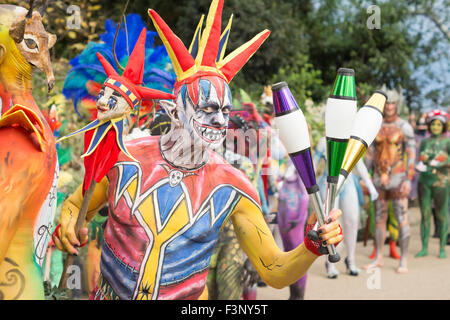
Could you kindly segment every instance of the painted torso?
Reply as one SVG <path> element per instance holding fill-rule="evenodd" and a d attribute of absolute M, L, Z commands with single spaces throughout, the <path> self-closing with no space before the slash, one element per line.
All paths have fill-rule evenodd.
<path fill-rule="evenodd" d="M 162 158 L 159 146 L 159 137 L 145 137 L 127 143 L 128 150 L 140 163 L 129 161 L 122 153 L 117 163 L 108 174 L 109 185 L 108 198 L 110 212 L 102 246 L 101 273 L 97 292 L 93 298 L 100 299 L 196 299 L 203 293 L 211 255 L 220 230 L 242 197 L 250 198 L 259 207 L 258 199 L 253 187 L 243 173 L 229 165 L 219 156 L 211 151 L 208 163 L 194 171 L 185 171 L 173 167 Z"/>
<path fill-rule="evenodd" d="M 389 122 L 384 121 L 380 130 L 374 142 L 376 150 L 374 165 L 374 183 L 377 188 L 381 187 L 380 178 L 381 174 L 387 174 L 390 178 L 390 182 L 387 189 L 396 188 L 401 182 L 407 174 L 407 166 L 405 160 L 406 145 L 409 137 L 412 133 L 412 129 L 410 130 L 410 125 L 398 116 L 395 121 Z"/>
<path fill-rule="evenodd" d="M 425 172 L 421 172 L 419 176 L 419 182 L 435 186 L 445 187 L 448 182 L 449 159 L 450 139 L 443 135 L 437 137 L 433 136 L 423 139 L 421 143 L 421 148 L 419 159 L 427 165 L 427 169 Z M 439 167 L 431 167 L 430 162 L 434 160 L 439 162 Z"/>

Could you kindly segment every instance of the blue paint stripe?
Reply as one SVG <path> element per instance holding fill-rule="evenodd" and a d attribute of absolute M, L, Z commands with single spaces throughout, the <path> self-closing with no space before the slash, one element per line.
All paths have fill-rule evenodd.
<path fill-rule="evenodd" d="M 103 135 L 111 126 L 111 122 L 109 121 L 100 126 L 95 129 L 95 132 L 90 146 L 86 153 L 88 154 L 92 152 L 98 145 L 102 140 Z"/>
<path fill-rule="evenodd" d="M 122 299 L 128 300 L 132 299 L 137 280 L 139 275 L 137 271 L 132 269 L 125 264 L 117 257 L 113 253 L 108 245 L 103 240 L 101 255 L 101 260 L 100 265 L 101 273 L 104 279 L 108 281 L 111 286 L 116 294 Z"/>
<path fill-rule="evenodd" d="M 219 48 L 218 53 L 216 60 L 216 62 L 219 62 L 220 58 L 221 55 L 223 50 L 225 50 L 224 46 L 226 42 L 230 32 L 230 29 L 228 29 L 225 34 L 221 37 L 219 44 Z"/>

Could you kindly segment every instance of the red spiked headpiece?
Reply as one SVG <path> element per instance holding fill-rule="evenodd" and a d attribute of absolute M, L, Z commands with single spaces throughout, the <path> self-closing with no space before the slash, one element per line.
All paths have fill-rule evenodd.
<path fill-rule="evenodd" d="M 185 46 L 181 40 L 177 37 L 160 16 L 152 9 L 148 10 L 149 15 L 152 20 L 155 27 L 165 46 L 173 64 L 175 72 L 177 76 L 176 88 L 186 83 L 190 83 L 200 76 L 219 76 L 229 84 L 232 79 L 258 49 L 265 40 L 270 35 L 270 30 L 265 30 L 243 45 L 235 50 L 224 58 L 224 53 L 228 38 L 231 25 L 231 18 L 227 27 L 221 35 L 221 24 L 222 18 L 223 0 L 213 0 L 210 7 L 206 22 L 206 28 L 201 33 L 201 29 L 203 22 L 203 15 L 197 28 L 191 45 L 189 51 Z"/>
<path fill-rule="evenodd" d="M 142 99 L 173 99 L 176 97 L 169 93 L 141 86 L 143 80 L 145 55 L 145 42 L 147 30 L 143 28 L 128 61 L 127 65 L 121 77 L 107 60 L 97 51 L 97 56 L 105 71 L 108 77 L 104 84 L 106 86 L 110 87 L 121 94 L 132 108 L 135 108 Z"/>

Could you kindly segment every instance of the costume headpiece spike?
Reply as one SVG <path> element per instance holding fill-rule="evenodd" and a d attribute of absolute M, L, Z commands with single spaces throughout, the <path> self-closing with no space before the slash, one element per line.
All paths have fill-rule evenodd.
<path fill-rule="evenodd" d="M 122 76 L 120 76 L 104 57 L 97 51 L 97 56 L 105 71 L 108 77 L 108 78 L 104 83 L 104 85 L 113 89 L 121 94 L 132 108 L 135 108 L 143 98 L 152 99 L 174 99 L 174 96 L 161 91 L 140 87 L 143 81 L 145 54 L 145 42 L 147 30 L 143 28 L 128 61 L 126 68 Z"/>
<path fill-rule="evenodd" d="M 235 50 L 230 54 L 218 63 L 219 70 L 221 71 L 226 78 L 229 83 L 237 73 L 247 62 L 258 49 L 267 38 L 270 34 L 270 31 L 266 29 L 257 35 L 252 39 L 240 47 Z"/>
<path fill-rule="evenodd" d="M 152 20 L 157 32 L 161 38 L 171 60 L 173 64 L 174 70 L 178 78 L 179 77 L 195 65 L 194 59 L 186 48 L 183 43 L 173 32 L 160 16 L 153 10 L 149 9 L 148 13 Z"/>
<path fill-rule="evenodd" d="M 219 46 L 219 50 L 216 61 L 218 62 L 224 58 L 222 57 L 224 57 L 227 45 L 233 18 L 233 14 L 231 14 L 229 21 L 226 27 L 221 36 Z"/>
<path fill-rule="evenodd" d="M 170 99 L 168 100 L 176 98 L 172 94 L 163 92 L 158 90 L 140 86 L 139 86 L 135 88 L 143 99 L 163 99 L 165 100 Z"/>
<path fill-rule="evenodd" d="M 203 26 L 203 22 L 205 15 L 202 15 L 199 22 L 197 27 L 195 31 L 193 39 L 189 48 L 189 51 L 192 57 L 196 58 L 199 49 L 201 38 L 201 30 Z"/>
<path fill-rule="evenodd" d="M 221 20 L 223 5 L 223 0 L 213 0 L 210 6 L 206 22 L 206 25 L 202 35 L 199 51 L 196 57 L 195 62 L 197 66 L 213 66 L 216 61 L 216 59 L 219 49 L 219 45 L 221 33 L 221 26 L 222 18 Z"/>
<path fill-rule="evenodd" d="M 118 74 L 112 65 L 98 52 L 97 51 L 96 55 L 100 62 L 107 76 L 119 76 Z"/>
<path fill-rule="evenodd" d="M 181 41 L 154 10 L 149 9 L 148 13 L 152 20 L 154 25 L 164 44 L 172 61 L 177 78 L 175 86 L 179 88 L 182 84 L 190 83 L 200 76 L 207 75 L 214 75 L 220 77 L 229 83 L 232 79 L 258 49 L 269 35 L 271 31 L 265 30 L 223 59 L 223 57 L 231 25 L 231 18 L 223 34 L 221 36 L 221 17 L 223 6 L 223 0 L 213 0 L 210 7 L 204 31 L 200 32 L 202 20 L 197 28 L 193 42 L 194 43 L 197 36 L 201 36 L 198 51 L 196 53 L 192 43 L 190 48 L 191 52 L 196 54 L 194 59 Z"/>
<path fill-rule="evenodd" d="M 124 71 L 122 76 L 126 78 L 135 84 L 139 85 L 142 84 L 144 72 L 145 50 L 145 43 L 147 30 L 144 28 L 141 32 L 133 50 L 131 54 L 126 67 Z"/>

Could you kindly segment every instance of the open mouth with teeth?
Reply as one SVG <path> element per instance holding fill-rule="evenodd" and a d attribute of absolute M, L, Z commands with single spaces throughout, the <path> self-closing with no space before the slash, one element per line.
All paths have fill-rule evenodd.
<path fill-rule="evenodd" d="M 209 143 L 215 143 L 223 139 L 226 135 L 226 129 L 225 127 L 221 128 L 218 128 L 202 124 L 194 120 L 193 119 L 194 127 L 197 132 L 203 139 Z"/>

